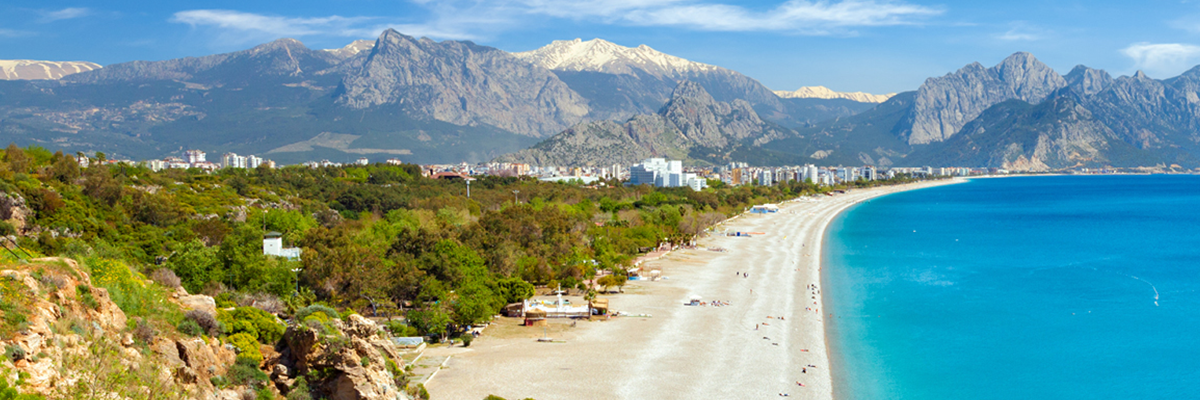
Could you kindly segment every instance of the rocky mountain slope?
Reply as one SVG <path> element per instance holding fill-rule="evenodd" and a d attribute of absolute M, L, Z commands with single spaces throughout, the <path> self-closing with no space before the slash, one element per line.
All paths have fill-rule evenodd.
<path fill-rule="evenodd" d="M 196 148 L 217 154 L 228 152 L 259 155 L 283 163 L 328 159 L 345 162 L 364 156 L 374 160 L 396 158 L 419 163 L 481 161 L 520 149 L 581 122 L 624 119 L 658 111 L 681 80 L 697 82 L 719 102 L 747 101 L 762 118 L 789 127 L 808 127 L 823 119 L 850 116 L 872 105 L 844 99 L 782 99 L 756 81 L 737 72 L 664 54 L 643 45 L 632 49 L 601 40 L 557 42 L 533 52 L 513 54 L 468 42 L 420 40 L 389 29 L 373 41 L 356 41 L 340 49 L 314 50 L 293 39 L 283 39 L 237 52 L 159 61 L 134 61 L 71 75 L 57 81 L 0 81 L 0 140 L 77 152 L 101 151 L 115 157 L 146 159 L 177 155 L 181 148 Z"/>
<path fill-rule="evenodd" d="M 647 46 L 627 47 L 600 39 L 587 40 L 575 39 L 567 41 L 555 41 L 541 48 L 526 52 L 512 53 L 516 57 L 551 70 L 571 88 L 589 100 L 590 111 L 589 119 L 625 120 L 635 115 L 653 113 L 667 100 L 678 83 L 686 80 L 698 83 L 718 101 L 729 102 L 739 99 L 749 102 L 764 118 L 788 126 L 806 126 L 825 119 L 851 115 L 871 106 L 815 99 L 805 102 L 791 102 L 784 100 L 755 80 L 735 71 L 662 53 Z"/>
<path fill-rule="evenodd" d="M 972 63 L 952 74 L 937 78 L 930 78 L 918 89 L 912 111 L 912 124 L 907 136 L 909 144 L 924 144 L 946 140 L 952 136 L 967 123 L 991 106 L 1010 99 L 1017 99 L 1032 103 L 1038 103 L 1059 88 L 1066 86 L 1065 79 L 1049 67 L 1037 60 L 1029 53 L 1019 52 L 1010 56 L 994 67 L 985 68 L 978 63 Z"/>
<path fill-rule="evenodd" d="M 800 130 L 801 136 L 770 144 L 772 148 L 830 163 L 860 163 L 906 166 L 980 166 L 1039 171 L 1079 167 L 1177 165 L 1190 168 L 1200 165 L 1200 67 L 1170 79 L 1155 80 L 1140 72 L 1114 79 L 1105 71 L 1079 66 L 1062 76 L 1026 53 L 1016 53 L 990 69 L 974 63 L 952 74 L 927 80 L 916 92 L 899 94 L 871 110 L 850 117 L 834 119 Z"/>
<path fill-rule="evenodd" d="M 102 68 L 99 64 L 89 62 L 67 61 L 63 62 L 57 61 L 17 60 L 0 60 L 0 80 L 49 80 L 58 79 L 68 75 L 94 70 Z"/>
<path fill-rule="evenodd" d="M 481 70 L 498 76 L 457 75 L 473 83 L 458 82 L 465 90 L 417 99 L 431 87 L 388 80 L 376 67 L 392 52 L 388 44 L 377 57 L 370 57 L 375 43 L 356 42 L 334 51 L 312 50 L 295 40 L 283 39 L 247 50 L 210 56 L 151 62 L 130 62 L 76 75 L 60 81 L 0 81 L 0 140 L 71 151 L 102 151 L 114 157 L 146 159 L 177 155 L 181 148 L 196 148 L 218 154 L 228 151 L 262 156 L 286 163 L 325 158 L 343 162 L 364 156 L 377 160 L 396 157 L 412 162 L 481 161 L 534 144 L 537 139 L 495 126 L 504 125 L 527 134 L 531 125 L 548 124 L 546 136 L 579 120 L 575 116 L 556 122 L 557 102 L 545 99 L 503 99 L 507 89 L 492 82 L 531 82 L 520 77 L 534 76 L 534 68 L 494 50 L 448 51 L 439 59 L 412 60 L 427 63 L 423 72 L 414 72 L 416 78 L 449 83 L 440 76 L 439 66 L 459 65 L 496 56 L 518 71 L 496 71 L 487 60 Z M 558 93 L 571 98 L 564 105 L 585 103 L 569 91 Z M 558 78 L 543 69 L 540 76 L 550 86 Z M 374 95 L 396 102 L 367 106 Z M 456 41 L 443 47 L 480 48 Z M 346 138 L 331 145 L 320 139 L 326 137 Z M 402 35 L 393 32 L 381 36 L 387 42 Z M 455 104 L 466 105 L 459 110 L 447 110 Z M 544 100 L 550 104 L 540 106 L 535 102 Z"/>
<path fill-rule="evenodd" d="M 655 114 L 635 116 L 622 124 L 610 121 L 601 121 L 579 124 L 538 144 L 530 149 L 499 157 L 498 162 L 521 162 L 540 165 L 581 166 L 603 166 L 615 164 L 632 164 L 649 157 L 667 157 L 684 160 L 699 158 L 694 152 L 699 151 L 712 155 L 726 154 L 740 147 L 756 147 L 764 142 L 794 135 L 792 131 L 764 121 L 753 109 L 748 102 L 740 99 L 729 103 L 718 101 L 696 82 L 684 81 L 674 89 L 671 99 Z"/>
<path fill-rule="evenodd" d="M 438 120 L 460 125 L 488 124 L 511 132 L 537 137 L 543 136 L 545 132 L 556 132 L 581 121 L 588 112 L 586 101 L 546 69 L 530 65 L 502 51 L 465 42 L 418 40 L 389 29 L 382 34 L 360 67 L 351 70 L 343 80 L 337 102 L 355 109 L 392 105 L 401 106 Z"/>
<path fill-rule="evenodd" d="M 882 103 L 897 93 L 879 94 L 873 94 L 862 92 L 837 92 L 823 86 L 806 86 L 793 91 L 775 91 L 774 93 L 780 97 L 786 99 L 802 98 L 817 99 L 843 99 L 865 103 Z"/>

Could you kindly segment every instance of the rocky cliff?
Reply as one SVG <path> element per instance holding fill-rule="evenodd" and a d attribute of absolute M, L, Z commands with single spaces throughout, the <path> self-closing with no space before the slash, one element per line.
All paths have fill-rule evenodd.
<path fill-rule="evenodd" d="M 671 98 L 656 114 L 635 116 L 622 124 L 609 121 L 603 121 L 580 124 L 550 138 L 527 150 L 499 157 L 496 161 L 509 162 L 522 162 L 540 165 L 572 166 L 583 165 L 597 166 L 635 163 L 652 156 L 688 159 L 690 151 L 694 148 L 725 150 L 740 146 L 756 146 L 762 143 L 795 134 L 794 132 L 763 121 L 746 101 L 738 100 L 731 103 L 717 101 L 699 83 L 684 81 L 675 88 Z"/>
<path fill-rule="evenodd" d="M 503 51 L 466 42 L 436 42 L 429 39 L 416 39 L 388 29 L 380 37 L 360 68 L 355 68 L 344 78 L 337 102 L 352 108 L 389 107 L 414 109 L 435 119 L 459 125 L 487 124 L 513 132 L 531 136 L 543 136 L 550 132 L 557 132 L 583 120 L 588 111 L 587 102 L 547 69 L 524 62 Z"/>
<path fill-rule="evenodd" d="M 1056 90 L 1067 85 L 1066 80 L 1052 69 L 1034 58 L 1030 53 L 1019 52 L 1010 56 L 994 67 L 986 68 L 978 63 L 972 63 L 956 72 L 942 77 L 927 79 L 917 91 L 911 114 L 911 127 L 905 137 L 910 144 L 925 144 L 946 140 L 959 131 L 962 127 L 991 106 L 1010 99 L 1016 99 L 1031 103 L 1038 103 Z"/>
<path fill-rule="evenodd" d="M 1101 167 L 1122 161 L 1109 158 L 1114 155 L 1127 154 L 1130 146 L 1118 140 L 1112 130 L 1096 119 L 1090 111 L 1070 97 L 1060 96 L 1048 99 L 1037 105 L 1031 105 L 1019 100 L 1012 100 L 991 107 L 948 140 L 921 148 L 911 156 L 914 162 L 935 165 L 965 165 L 992 166 L 1017 171 L 1045 171 L 1081 167 Z"/>
<path fill-rule="evenodd" d="M 101 84 L 138 83 L 152 81 L 178 81 L 207 86 L 234 86 L 243 87 L 265 79 L 283 79 L 291 81 L 301 81 L 311 78 L 318 72 L 333 66 L 342 59 L 339 53 L 310 50 L 296 39 L 280 39 L 250 49 L 229 53 L 150 62 L 138 61 L 117 64 L 88 73 L 72 75 L 63 81 L 87 84 Z"/>
<path fill-rule="evenodd" d="M 85 267 L 70 258 L 40 258 L 21 263 L 0 262 L 0 344 L 5 350 L 5 358 L 0 361 L 0 371 L 5 371 L 4 379 L 23 393 L 39 394 L 51 398 L 116 398 L 238 400 L 267 391 L 278 397 L 303 387 L 324 398 L 339 400 L 405 400 L 405 375 L 400 352 L 388 335 L 373 322 L 359 315 L 291 325 L 281 341 L 273 346 L 239 343 L 231 337 L 190 336 L 161 323 L 172 320 L 169 315 L 130 317 L 116 304 L 107 289 L 97 285 Z M 187 311 L 207 315 L 210 322 L 218 312 L 212 297 L 190 294 L 178 287 L 157 306 L 168 313 Z M 150 291 L 164 290 L 153 283 L 129 279 Z M 251 353 L 269 355 L 265 359 L 253 358 L 248 366 L 242 358 Z M 296 385 L 298 378 L 307 376 L 307 385 Z"/>

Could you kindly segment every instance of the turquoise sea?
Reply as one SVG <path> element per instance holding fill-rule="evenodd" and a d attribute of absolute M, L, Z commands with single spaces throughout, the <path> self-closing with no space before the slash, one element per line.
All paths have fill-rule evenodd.
<path fill-rule="evenodd" d="M 834 221 L 827 234 L 823 275 L 827 326 L 836 396 L 839 400 L 874 399 L 1200 399 L 1200 218 L 1200 176 L 1065 176 L 978 179 L 965 183 L 894 194 L 855 206 Z"/>

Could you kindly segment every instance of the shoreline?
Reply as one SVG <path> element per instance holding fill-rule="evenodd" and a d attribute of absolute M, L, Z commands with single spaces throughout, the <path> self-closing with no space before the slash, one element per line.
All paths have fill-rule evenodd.
<path fill-rule="evenodd" d="M 609 320 L 579 321 L 577 327 L 568 320 L 552 321 L 546 332 L 558 343 L 536 343 L 544 329 L 520 327 L 512 318 L 501 318 L 469 347 L 435 347 L 426 351 L 454 358 L 427 387 L 435 398 L 480 399 L 492 394 L 507 398 L 666 399 L 791 397 L 818 399 L 833 399 L 829 343 L 822 314 L 824 299 L 816 291 L 822 289 L 822 253 L 826 232 L 833 219 L 854 205 L 884 195 L 967 181 L 961 178 L 847 191 L 843 194 L 786 201 L 777 214 L 740 214 L 713 227 L 715 231 L 763 232 L 752 237 L 732 237 L 716 234 L 700 237 L 697 248 L 677 250 L 643 264 L 644 270 L 660 270 L 665 279 L 654 281 L 630 281 L 623 294 L 607 295 L 611 309 L 648 317 L 620 317 Z M 729 306 L 683 306 L 691 296 L 700 296 L 706 304 L 714 300 L 729 302 Z M 818 285 L 815 290 L 799 289 L 811 284 Z"/>

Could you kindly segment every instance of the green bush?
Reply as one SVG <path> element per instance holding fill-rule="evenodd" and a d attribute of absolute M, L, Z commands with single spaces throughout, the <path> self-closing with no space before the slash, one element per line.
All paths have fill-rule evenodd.
<path fill-rule="evenodd" d="M 286 397 L 287 400 L 313 400 L 305 377 L 298 377 L 290 389 Z"/>
<path fill-rule="evenodd" d="M 462 336 L 459 338 L 463 341 L 462 342 L 463 347 L 469 347 L 471 343 L 473 340 L 473 336 L 470 334 L 466 334 Z"/>
<path fill-rule="evenodd" d="M 245 333 L 265 344 L 274 344 L 280 340 L 286 328 L 283 324 L 279 323 L 274 316 L 262 310 L 252 307 L 238 307 L 231 311 L 219 310 L 217 320 L 225 326 L 226 332 L 230 334 Z"/>
<path fill-rule="evenodd" d="M 303 308 L 296 312 L 294 320 L 303 322 L 315 314 L 318 313 L 324 314 L 325 319 L 321 322 L 328 322 L 329 320 L 340 319 L 341 315 L 337 311 L 330 307 L 319 304 L 314 304 Z"/>
<path fill-rule="evenodd" d="M 232 292 L 225 292 L 217 295 L 214 299 L 216 303 L 218 308 L 224 309 L 237 307 L 237 305 L 232 299 Z"/>
<path fill-rule="evenodd" d="M 10 387 L 6 378 L 0 376 L 0 400 L 44 400 L 43 396 L 32 394 L 20 394 L 14 387 Z"/>
<path fill-rule="evenodd" d="M 8 359 L 15 363 L 20 360 L 25 359 L 27 355 L 25 350 L 19 346 L 15 345 L 6 346 L 6 350 L 5 354 Z"/>
<path fill-rule="evenodd" d="M 82 304 L 91 309 L 96 310 L 99 308 L 99 304 L 93 295 L 89 286 L 83 285 L 76 285 L 76 293 L 78 297 Z"/>
<path fill-rule="evenodd" d="M 262 371 L 258 369 L 258 363 L 246 358 L 239 356 L 235 364 L 231 366 L 227 374 L 227 378 L 233 385 L 240 385 L 257 386 L 269 379 L 268 375 Z"/>
<path fill-rule="evenodd" d="M 183 319 L 175 328 L 181 333 L 189 336 L 196 337 L 200 336 L 205 334 L 206 332 L 197 322 L 191 319 Z"/>
<path fill-rule="evenodd" d="M 391 332 L 393 336 L 402 337 L 413 337 L 421 335 L 417 329 L 417 328 L 410 326 L 398 320 L 391 320 L 384 323 L 384 328 Z"/>
<path fill-rule="evenodd" d="M 253 361 L 256 365 L 262 361 L 263 357 L 259 349 L 259 343 L 254 337 L 247 333 L 243 332 L 231 335 L 226 338 L 227 342 L 233 345 L 238 350 L 238 354 L 237 358 L 240 360 L 244 358 Z"/>

